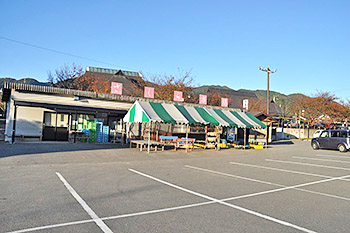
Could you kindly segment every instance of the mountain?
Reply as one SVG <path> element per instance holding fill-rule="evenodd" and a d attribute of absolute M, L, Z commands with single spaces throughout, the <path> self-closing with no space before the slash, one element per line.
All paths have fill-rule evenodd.
<path fill-rule="evenodd" d="M 0 78 L 0 86 L 2 86 L 3 82 L 7 82 L 22 83 L 34 85 L 48 86 L 52 86 L 50 84 L 45 82 L 41 82 L 33 78 L 24 78 L 17 80 L 13 78 L 7 77 L 3 78 Z"/>
<path fill-rule="evenodd" d="M 237 91 L 230 88 L 226 86 L 214 85 L 206 85 L 198 87 L 190 91 L 195 95 L 204 94 L 205 94 L 209 96 L 217 94 L 219 94 L 219 96 L 226 97 L 232 100 L 230 104 L 229 102 L 229 106 L 235 108 L 242 108 L 242 104 L 244 99 L 248 99 L 251 102 L 256 102 L 258 98 L 257 97 L 254 93 L 250 92 Z"/>
<path fill-rule="evenodd" d="M 270 94 L 270 99 L 274 100 L 277 104 L 287 106 L 293 101 L 293 99 L 297 98 L 301 96 L 306 96 L 303 94 L 297 93 L 286 95 L 275 91 L 271 91 L 270 89 L 269 96 Z M 266 91 L 267 90 L 255 90 L 239 89 L 238 92 L 242 92 L 247 93 L 245 92 L 253 93 L 260 99 L 263 101 L 266 101 L 266 96 L 267 98 Z"/>

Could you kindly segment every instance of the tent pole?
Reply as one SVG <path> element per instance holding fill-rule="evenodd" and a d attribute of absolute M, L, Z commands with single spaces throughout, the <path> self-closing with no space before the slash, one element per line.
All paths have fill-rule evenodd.
<path fill-rule="evenodd" d="M 217 128 L 217 151 L 221 150 L 220 149 L 220 130 L 219 126 L 215 127 Z"/>
<path fill-rule="evenodd" d="M 189 124 L 187 124 L 186 127 L 186 144 L 185 142 L 186 148 L 186 153 L 188 153 L 188 145 L 189 147 L 188 140 L 188 136 Z"/>
<path fill-rule="evenodd" d="M 128 122 L 126 127 L 128 128 L 126 128 L 127 130 L 126 134 L 127 140 L 126 142 L 130 143 L 130 148 L 132 144 L 131 145 L 131 140 L 130 136 L 131 136 L 130 130 L 131 126 L 132 123 Z"/>
<path fill-rule="evenodd" d="M 246 126 L 244 129 L 244 151 L 246 148 Z"/>
<path fill-rule="evenodd" d="M 149 155 L 150 151 L 150 144 L 151 130 L 151 122 L 149 122 L 149 126 L 148 139 L 148 152 L 147 152 Z"/>

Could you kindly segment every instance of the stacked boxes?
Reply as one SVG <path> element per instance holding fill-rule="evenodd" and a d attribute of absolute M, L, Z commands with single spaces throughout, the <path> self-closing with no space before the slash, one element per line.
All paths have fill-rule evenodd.
<path fill-rule="evenodd" d="M 102 131 L 103 127 L 103 123 L 101 122 L 96 122 L 96 142 L 102 142 L 103 138 L 103 134 Z"/>
<path fill-rule="evenodd" d="M 82 128 L 82 132 L 85 134 L 83 135 L 90 136 L 90 129 L 85 129 L 87 128 L 83 129 Z"/>
<path fill-rule="evenodd" d="M 107 143 L 108 143 L 109 133 L 109 126 L 103 126 L 102 133 L 102 142 Z"/>
<path fill-rule="evenodd" d="M 101 142 L 108 143 L 109 135 L 109 126 L 103 126 L 103 120 L 101 119 L 97 119 L 93 120 L 84 120 L 84 123 L 82 123 L 77 125 L 77 129 L 84 133 L 85 135 L 89 137 L 89 141 L 92 142 Z"/>
<path fill-rule="evenodd" d="M 90 142 L 96 142 L 96 123 L 92 120 L 88 120 L 86 126 L 88 127 L 86 128 L 90 130 Z"/>

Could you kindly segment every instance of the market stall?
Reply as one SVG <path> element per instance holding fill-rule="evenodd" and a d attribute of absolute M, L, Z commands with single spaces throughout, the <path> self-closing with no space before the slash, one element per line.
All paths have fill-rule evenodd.
<path fill-rule="evenodd" d="M 143 134 L 143 140 L 146 136 L 150 142 L 151 138 L 151 134 L 152 124 L 161 124 L 186 125 L 186 134 L 185 139 L 188 139 L 189 127 L 199 125 L 206 128 L 210 126 L 215 128 L 214 132 L 205 132 L 206 136 L 205 143 L 206 148 L 211 148 L 210 144 L 214 143 L 219 150 L 220 136 L 223 132 L 223 128 L 242 128 L 246 134 L 246 129 L 253 128 L 263 128 L 267 127 L 250 113 L 232 111 L 228 109 L 217 109 L 206 107 L 193 106 L 182 104 L 175 104 L 150 102 L 136 101 L 125 116 L 123 120 L 128 125 L 136 123 L 147 125 L 148 129 L 147 131 L 148 135 Z M 158 131 L 154 140 L 158 141 Z M 246 140 L 244 140 L 244 144 L 246 144 Z"/>

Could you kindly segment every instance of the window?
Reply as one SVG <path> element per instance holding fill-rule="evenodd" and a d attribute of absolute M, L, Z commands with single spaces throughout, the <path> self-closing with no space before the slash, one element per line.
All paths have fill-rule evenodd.
<path fill-rule="evenodd" d="M 347 137 L 347 131 L 340 131 L 340 137 L 344 137 L 343 138 Z"/>
<path fill-rule="evenodd" d="M 328 137 L 328 131 L 323 131 L 325 132 L 322 132 L 320 136 L 321 138 L 325 138 Z"/>
<path fill-rule="evenodd" d="M 71 122 L 71 130 L 75 130 L 75 129 L 79 130 L 83 129 L 87 125 L 87 121 L 90 120 L 94 120 L 95 118 L 95 116 L 90 114 L 89 115 L 85 114 L 77 114 L 77 115 L 73 113 L 72 115 Z"/>
<path fill-rule="evenodd" d="M 331 137 L 340 137 L 340 131 L 331 131 Z"/>

